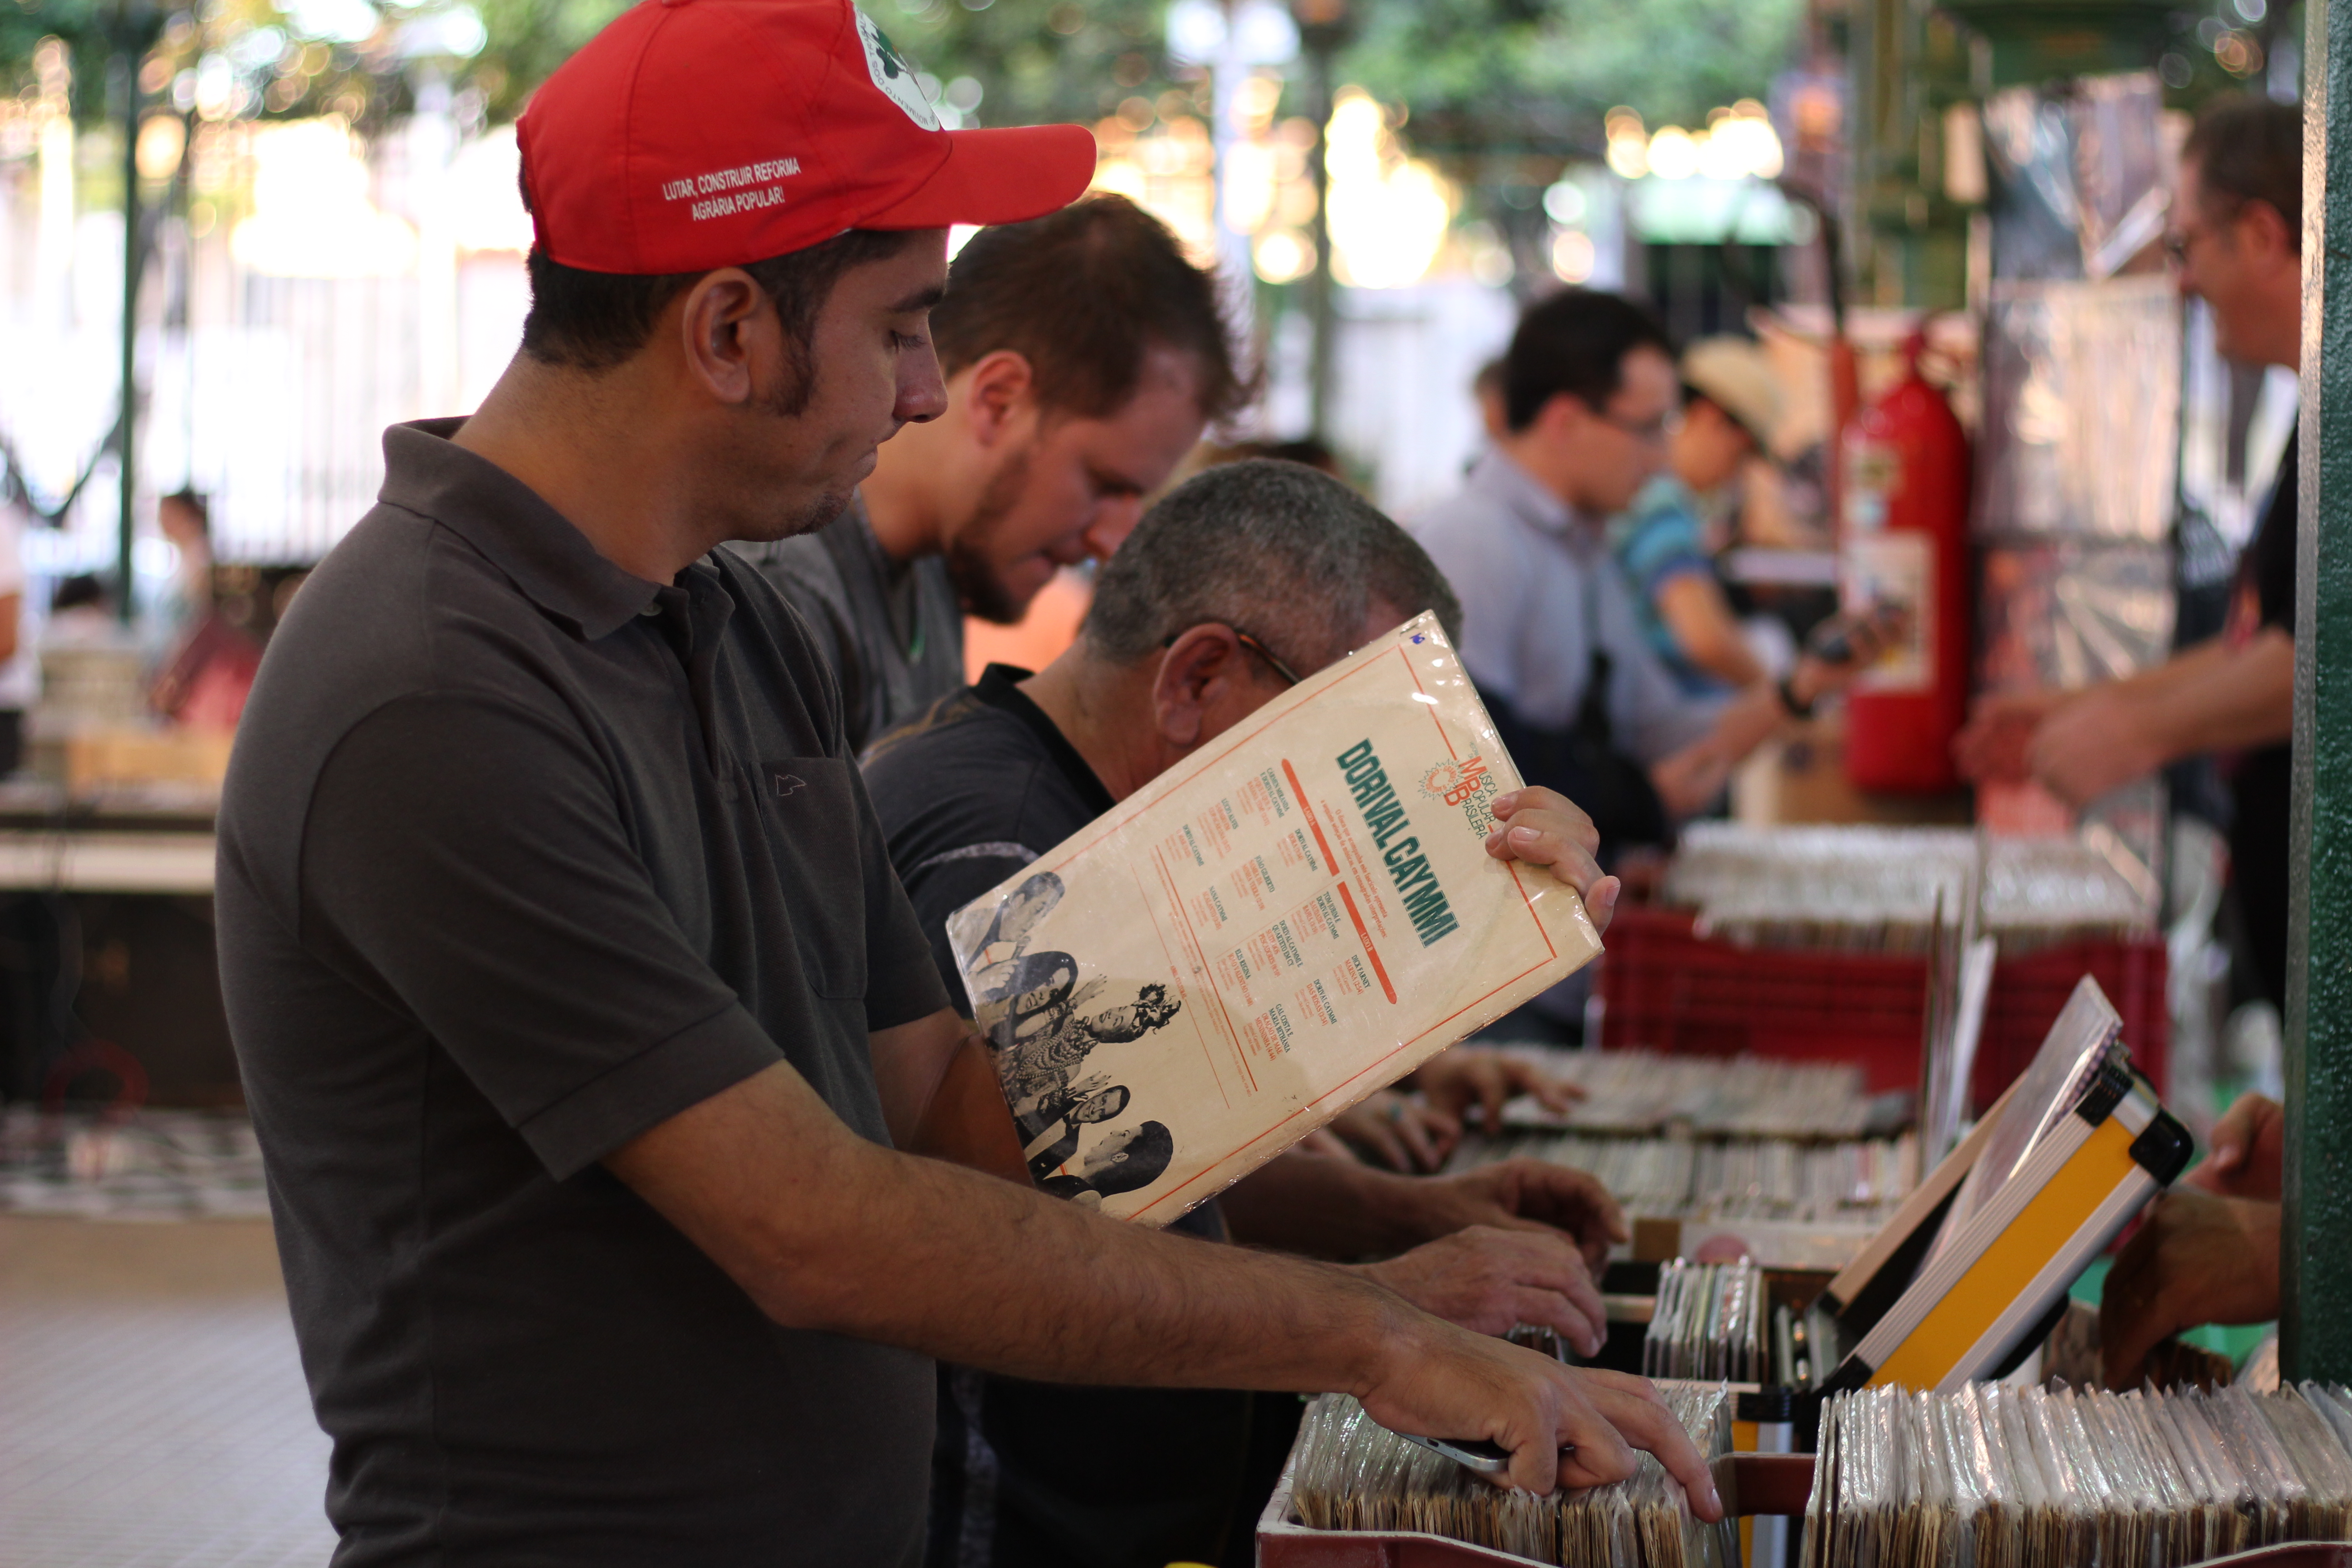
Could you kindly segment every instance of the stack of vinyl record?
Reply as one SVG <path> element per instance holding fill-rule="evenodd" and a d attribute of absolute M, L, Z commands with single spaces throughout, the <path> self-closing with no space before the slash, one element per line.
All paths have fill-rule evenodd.
<path fill-rule="evenodd" d="M 1885 1108 L 1867 1092 L 1861 1068 L 1839 1063 L 1781 1060 L 1748 1056 L 1727 1058 L 1666 1055 L 1641 1049 L 1588 1051 L 1516 1046 L 1506 1048 L 1548 1075 L 1573 1087 L 1582 1098 L 1557 1113 L 1525 1097 L 1506 1107 L 1506 1128 L 1629 1134 L 1675 1130 L 1698 1136 L 1788 1138 L 1811 1140 L 1856 1139 L 1880 1130 Z"/>
<path fill-rule="evenodd" d="M 1702 931 L 1753 946 L 1916 953 L 1927 951 L 1939 925 L 1958 925 L 1973 905 L 1979 928 L 2012 954 L 2070 941 L 2120 939 L 2143 934 L 2152 928 L 2157 891 L 2145 866 L 2104 836 L 1986 838 L 1966 829 L 1871 826 L 1755 827 L 1703 822 L 1687 828 L 1663 887 L 1666 902 L 1696 910 Z"/>
<path fill-rule="evenodd" d="M 1820 1142 L 1790 1139 L 1698 1141 L 1684 1136 L 1618 1137 L 1571 1132 L 1559 1135 L 1517 1134 L 1465 1146 L 1454 1168 L 1467 1169 L 1503 1159 L 1528 1156 L 1590 1173 L 1606 1186 L 1628 1214 L 1642 1218 L 1692 1220 L 1774 1220 L 1853 1227 L 1858 1238 L 1890 1219 L 1919 1180 L 1919 1162 L 1913 1136 Z"/>
<path fill-rule="evenodd" d="M 1736 1568 L 1739 1557 L 1736 1524 L 1703 1524 L 1691 1513 L 1683 1489 L 1653 1458 L 1641 1453 L 1635 1476 L 1612 1485 L 1540 1497 L 1496 1486 L 1449 1458 L 1382 1428 L 1351 1397 L 1327 1394 L 1310 1404 L 1295 1450 L 1291 1496 L 1299 1521 L 1318 1531 L 1427 1532 L 1512 1553 L 1535 1562 L 1590 1568 Z M 1660 1393 L 1704 1456 L 1712 1460 L 1731 1451 L 1730 1396 L 1719 1387 L 1683 1384 L 1663 1386 Z"/>
<path fill-rule="evenodd" d="M 1763 1270 L 1751 1262 L 1695 1263 L 1679 1259 L 1662 1265 L 1653 1316 L 1643 1342 L 1644 1375 L 1681 1379 L 1727 1379 L 1735 1383 L 1772 1382 L 1766 1344 L 1769 1317 Z"/>
<path fill-rule="evenodd" d="M 2308 1384 L 2265 1395 L 2245 1390 L 2109 1393 L 1974 1384 L 1946 1395 L 1878 1386 L 1832 1397 L 1823 1410 L 1819 1456 L 1799 1559 L 1805 1568 L 2027 1568 L 2077 1563 L 2170 1568 L 2280 1542 L 2352 1541 L 2352 1412 L 2343 1390 Z"/>

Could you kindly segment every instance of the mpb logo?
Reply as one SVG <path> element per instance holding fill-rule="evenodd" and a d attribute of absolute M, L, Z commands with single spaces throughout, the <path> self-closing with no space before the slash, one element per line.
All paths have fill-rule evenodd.
<path fill-rule="evenodd" d="M 1463 805 L 1482 794 L 1491 792 L 1494 784 L 1483 759 L 1475 755 L 1465 760 L 1440 763 L 1429 770 L 1422 782 L 1423 794 L 1454 806 Z"/>

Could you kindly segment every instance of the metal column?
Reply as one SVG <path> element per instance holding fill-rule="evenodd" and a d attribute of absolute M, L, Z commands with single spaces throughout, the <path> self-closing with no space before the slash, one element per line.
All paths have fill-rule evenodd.
<path fill-rule="evenodd" d="M 2309 0 L 2306 57 L 2303 326 L 2292 876 L 2285 1062 L 2285 1134 L 2281 1368 L 2289 1376 L 2352 1381 L 2352 1 Z"/>

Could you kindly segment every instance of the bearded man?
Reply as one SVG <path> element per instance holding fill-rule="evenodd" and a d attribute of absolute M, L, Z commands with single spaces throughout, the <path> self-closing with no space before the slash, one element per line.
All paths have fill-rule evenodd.
<path fill-rule="evenodd" d="M 858 751 L 964 685 L 963 615 L 1013 625 L 1060 567 L 1109 555 L 1137 523 L 1144 497 L 1162 486 L 1210 422 L 1229 413 L 1247 395 L 1213 274 L 1192 266 L 1166 226 L 1121 196 L 1097 195 L 1042 218 L 981 230 L 957 254 L 930 331 L 948 384 L 947 412 L 886 446 L 851 510 L 817 533 L 748 548 L 745 552 L 807 620 L 841 685 L 849 744 Z"/>

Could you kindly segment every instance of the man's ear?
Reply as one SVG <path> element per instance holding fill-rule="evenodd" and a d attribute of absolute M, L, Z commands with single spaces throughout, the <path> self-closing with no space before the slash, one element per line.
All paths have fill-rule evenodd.
<path fill-rule="evenodd" d="M 2249 200 L 2242 206 L 2239 219 L 2254 252 L 2266 258 L 2283 257 L 2299 270 L 2299 251 L 2300 235 L 2294 233 L 2278 209 L 2265 200 Z"/>
<path fill-rule="evenodd" d="M 1575 435 L 1595 416 L 1593 411 L 1574 393 L 1562 392 L 1552 395 L 1538 410 L 1529 427 L 1555 439 Z"/>
<path fill-rule="evenodd" d="M 1003 439 L 1034 407 L 1034 377 L 1031 364 L 1024 355 L 1013 350 L 998 350 L 984 356 L 966 371 L 967 422 L 982 446 L 992 446 Z"/>
<path fill-rule="evenodd" d="M 1229 626 L 1207 622 L 1182 632 L 1161 657 L 1152 689 L 1153 717 L 1163 741 L 1179 751 L 1187 751 L 1207 739 L 1210 717 L 1238 685 L 1246 684 L 1252 678 L 1247 654 Z"/>
<path fill-rule="evenodd" d="M 688 288 L 666 315 L 674 314 L 674 329 L 683 354 L 687 375 L 719 403 L 740 405 L 750 402 L 780 376 L 789 374 L 779 317 L 760 285 L 745 271 L 729 267 L 709 273 Z"/>

